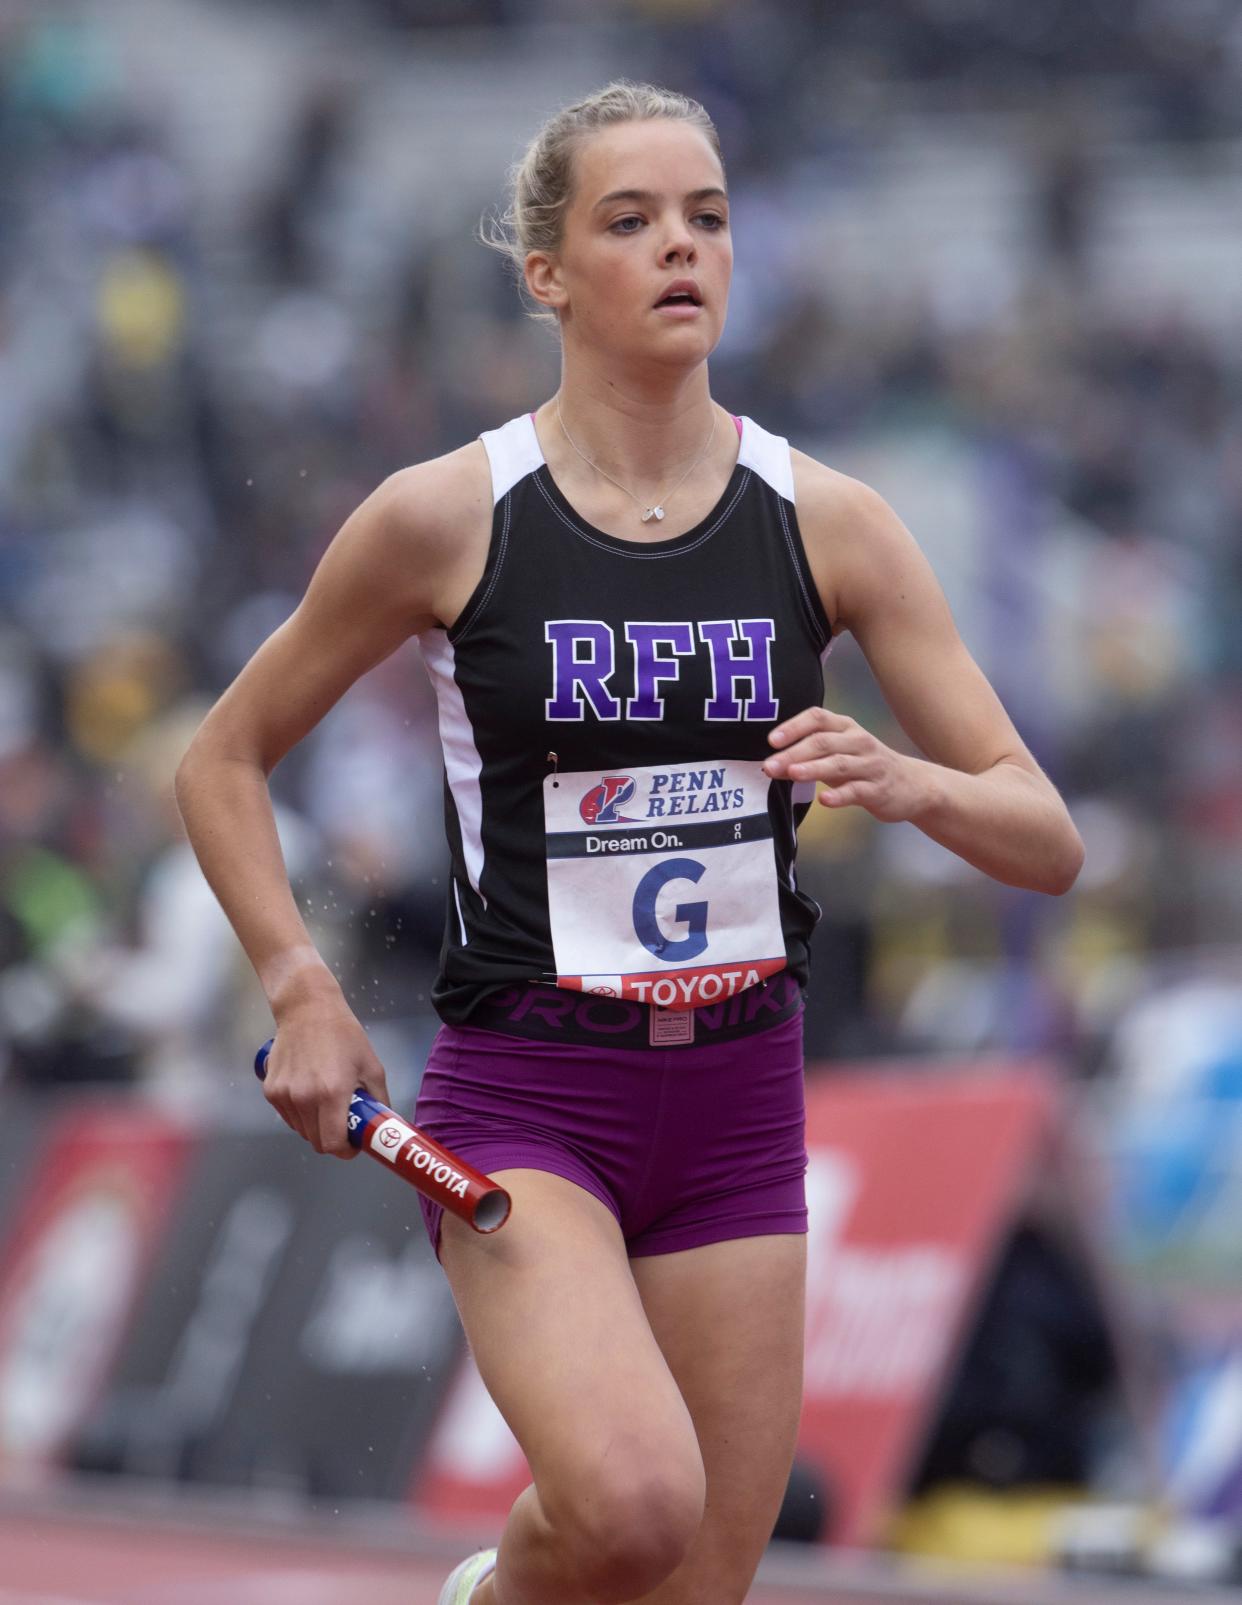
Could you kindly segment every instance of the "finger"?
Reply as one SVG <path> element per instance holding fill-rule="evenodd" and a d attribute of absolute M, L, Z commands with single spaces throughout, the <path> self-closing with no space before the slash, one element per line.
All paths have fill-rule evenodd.
<path fill-rule="evenodd" d="M 823 788 L 818 795 L 818 802 L 828 808 L 838 808 L 853 805 L 863 805 L 863 787 L 858 781 L 846 784 Z"/>
<path fill-rule="evenodd" d="M 776 778 L 783 778 L 793 782 L 812 780 L 835 783 L 854 778 L 874 778 L 870 759 L 866 754 L 846 751 L 823 756 L 815 754 L 805 754 L 800 758 L 786 760 L 783 756 L 769 761 L 775 767 L 769 771 Z"/>
<path fill-rule="evenodd" d="M 316 1151 L 322 1153 L 330 1151 L 327 1144 L 330 1139 L 328 1120 L 332 1104 L 340 1096 L 318 1078 L 306 1078 L 298 1081 L 290 1090 L 286 1100 L 292 1116 L 291 1122 Z"/>
<path fill-rule="evenodd" d="M 817 731 L 809 734 L 790 747 L 769 756 L 762 764 L 764 772 L 771 776 L 790 774 L 796 765 L 817 762 L 829 757 L 844 754 L 861 757 L 874 749 L 874 741 L 868 732 L 852 724 L 842 731 Z"/>
<path fill-rule="evenodd" d="M 774 747 L 783 748 L 816 730 L 827 729 L 842 730 L 851 726 L 854 722 L 846 716 L 825 708 L 808 708 L 786 720 L 769 732 L 769 741 Z"/>
<path fill-rule="evenodd" d="M 278 1108 L 289 1125 L 313 1147 L 320 1151 L 317 1099 L 311 1089 L 295 1089 L 290 1090 Z"/>
<path fill-rule="evenodd" d="M 322 1093 L 317 1101 L 316 1116 L 317 1147 L 320 1152 L 341 1157 L 354 1151 L 349 1143 L 347 1120 L 351 1093 Z"/>
<path fill-rule="evenodd" d="M 874 741 L 868 732 L 856 727 L 840 732 L 820 731 L 814 732 L 787 749 L 772 755 L 764 761 L 764 768 L 769 772 L 787 772 L 795 765 L 816 762 L 839 755 L 861 757 L 874 750 Z"/>
<path fill-rule="evenodd" d="M 340 1157 L 353 1150 L 348 1142 L 345 1109 L 333 1103 L 327 1103 L 320 1106 L 318 1117 L 316 1146 L 319 1152 Z"/>
<path fill-rule="evenodd" d="M 263 1095 L 280 1117 L 296 1134 L 305 1139 L 308 1135 L 304 1122 L 289 1093 L 280 1081 L 278 1073 L 270 1071 L 262 1086 Z"/>
<path fill-rule="evenodd" d="M 376 1061 L 365 1066 L 359 1077 L 359 1083 L 370 1096 L 391 1107 L 391 1098 L 388 1090 L 385 1070 L 380 1062 Z"/>
<path fill-rule="evenodd" d="M 853 754 L 838 754 L 833 756 L 792 764 L 788 768 L 788 778 L 797 781 L 818 781 L 826 785 L 837 786 L 856 780 L 864 780 L 872 778 L 869 766 L 863 758 Z"/>

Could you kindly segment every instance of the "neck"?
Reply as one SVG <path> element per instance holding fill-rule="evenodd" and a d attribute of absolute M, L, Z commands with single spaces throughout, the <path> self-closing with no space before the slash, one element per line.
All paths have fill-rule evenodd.
<path fill-rule="evenodd" d="M 585 362 L 570 362 L 567 354 L 557 395 L 546 409 L 554 428 L 556 404 L 572 441 L 595 463 L 639 492 L 641 486 L 658 488 L 699 453 L 711 431 L 715 406 L 710 396 L 706 363 L 686 372 L 637 378 L 605 371 Z"/>

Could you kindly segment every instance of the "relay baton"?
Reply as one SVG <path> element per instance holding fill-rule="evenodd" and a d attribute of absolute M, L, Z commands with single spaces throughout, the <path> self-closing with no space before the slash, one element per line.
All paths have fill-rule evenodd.
<path fill-rule="evenodd" d="M 359 1087 L 352 1095 L 347 1120 L 347 1136 L 351 1146 L 388 1165 L 427 1198 L 466 1222 L 478 1233 L 492 1233 L 505 1224 L 511 1210 L 511 1196 L 486 1175 L 478 1171 Z M 260 1081 L 266 1078 L 267 1062 L 274 1039 L 270 1039 L 258 1051 L 253 1066 Z"/>

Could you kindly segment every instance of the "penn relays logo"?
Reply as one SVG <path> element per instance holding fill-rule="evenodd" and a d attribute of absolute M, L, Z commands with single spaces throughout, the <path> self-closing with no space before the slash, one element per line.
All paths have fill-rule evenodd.
<path fill-rule="evenodd" d="M 635 816 L 627 816 L 620 812 L 621 807 L 632 800 L 638 785 L 632 776 L 604 776 L 600 783 L 589 790 L 582 798 L 579 807 L 582 819 L 588 825 L 603 826 L 637 821 Z"/>

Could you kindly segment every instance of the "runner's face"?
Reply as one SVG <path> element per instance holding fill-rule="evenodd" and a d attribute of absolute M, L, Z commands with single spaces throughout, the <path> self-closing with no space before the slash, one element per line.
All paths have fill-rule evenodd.
<path fill-rule="evenodd" d="M 701 363 L 717 345 L 724 322 L 733 261 L 722 167 L 703 132 L 685 122 L 659 119 L 617 125 L 594 134 L 580 145 L 574 161 L 575 190 L 567 211 L 561 249 L 546 265 L 549 302 L 561 312 L 563 335 L 588 344 L 681 365 Z M 692 300 L 663 301 L 678 281 L 689 283 Z"/>

